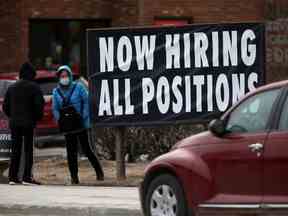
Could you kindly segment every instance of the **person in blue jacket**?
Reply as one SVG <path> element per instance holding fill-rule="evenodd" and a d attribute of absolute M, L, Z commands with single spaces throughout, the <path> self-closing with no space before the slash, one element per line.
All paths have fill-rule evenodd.
<path fill-rule="evenodd" d="M 88 93 L 82 84 L 77 82 L 74 82 L 72 72 L 69 66 L 63 65 L 58 68 L 57 72 L 57 76 L 59 83 L 57 87 L 53 91 L 52 104 L 53 114 L 56 121 L 58 121 L 60 116 L 60 110 L 63 103 L 63 99 L 58 91 L 60 90 L 63 96 L 66 98 L 71 94 L 70 98 L 70 102 L 76 110 L 82 116 L 83 122 L 85 129 L 78 132 L 69 133 L 65 134 L 67 154 L 68 164 L 71 176 L 71 184 L 79 184 L 78 171 L 78 164 L 77 155 L 78 157 L 77 141 L 79 140 L 81 148 L 95 170 L 97 176 L 97 180 L 104 180 L 104 174 L 101 166 L 98 159 L 93 152 L 89 144 L 88 134 L 88 130 L 90 126 L 89 106 Z M 72 89 L 73 91 L 71 95 Z"/>

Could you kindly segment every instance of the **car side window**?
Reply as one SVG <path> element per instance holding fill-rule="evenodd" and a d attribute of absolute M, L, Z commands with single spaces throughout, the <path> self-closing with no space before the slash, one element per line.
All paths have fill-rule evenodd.
<path fill-rule="evenodd" d="M 43 82 L 39 83 L 39 85 L 44 95 L 52 95 L 53 89 L 56 88 L 58 83 L 56 82 L 58 81 L 49 81 L 47 82 Z"/>
<path fill-rule="evenodd" d="M 2 99 L 5 95 L 8 88 L 11 84 L 15 82 L 14 80 L 0 80 L 0 96 Z"/>
<path fill-rule="evenodd" d="M 283 106 L 282 112 L 280 117 L 279 126 L 279 128 L 278 126 L 279 130 L 288 130 L 288 98 L 286 98 L 286 100 Z"/>
<path fill-rule="evenodd" d="M 270 90 L 254 95 L 247 99 L 238 106 L 230 115 L 226 126 L 226 130 L 230 132 L 246 133 L 257 132 L 265 131 L 271 111 L 274 103 L 281 89 L 273 89 L 275 90 Z"/>

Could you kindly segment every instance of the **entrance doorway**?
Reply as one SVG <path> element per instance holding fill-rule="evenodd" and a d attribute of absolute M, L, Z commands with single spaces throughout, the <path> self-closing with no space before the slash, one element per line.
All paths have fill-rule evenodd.
<path fill-rule="evenodd" d="M 86 29 L 91 28 L 101 28 L 110 27 L 110 20 L 106 19 L 30 19 L 29 26 L 29 57 L 31 61 L 37 69 L 54 70 L 60 65 L 65 64 L 69 65 L 75 73 L 80 73 L 85 76 L 87 71 L 86 60 Z"/>

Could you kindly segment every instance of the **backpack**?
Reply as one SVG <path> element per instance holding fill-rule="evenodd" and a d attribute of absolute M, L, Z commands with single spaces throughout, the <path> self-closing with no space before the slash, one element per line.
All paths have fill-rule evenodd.
<path fill-rule="evenodd" d="M 84 129 L 83 120 L 83 119 L 80 113 L 78 113 L 74 106 L 71 104 L 70 103 L 70 99 L 73 94 L 75 88 L 77 84 L 75 84 L 72 89 L 70 93 L 66 99 L 65 97 L 58 87 L 57 90 L 58 93 L 61 97 L 63 101 L 62 106 L 60 109 L 60 116 L 58 122 L 60 132 L 66 134 L 64 133 L 68 133 L 79 132 L 79 131 Z"/>

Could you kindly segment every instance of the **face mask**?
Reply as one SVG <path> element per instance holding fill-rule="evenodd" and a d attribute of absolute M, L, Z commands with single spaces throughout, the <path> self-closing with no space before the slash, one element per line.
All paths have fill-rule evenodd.
<path fill-rule="evenodd" d="M 61 78 L 60 80 L 60 84 L 65 86 L 69 85 L 70 81 L 69 78 Z"/>

